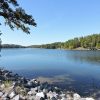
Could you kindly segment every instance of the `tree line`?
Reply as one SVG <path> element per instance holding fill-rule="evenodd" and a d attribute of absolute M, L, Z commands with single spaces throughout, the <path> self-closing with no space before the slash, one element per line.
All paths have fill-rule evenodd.
<path fill-rule="evenodd" d="M 100 33 L 98 34 L 94 34 L 82 37 L 71 39 L 65 42 L 57 42 L 49 44 L 37 45 L 33 45 L 29 47 L 40 48 L 55 49 L 61 48 L 62 49 L 74 49 L 79 48 L 79 47 L 93 50 L 98 49 L 100 49 Z"/>
<path fill-rule="evenodd" d="M 12 44 L 3 44 L 2 43 L 1 48 L 26 48 L 24 46 Z"/>

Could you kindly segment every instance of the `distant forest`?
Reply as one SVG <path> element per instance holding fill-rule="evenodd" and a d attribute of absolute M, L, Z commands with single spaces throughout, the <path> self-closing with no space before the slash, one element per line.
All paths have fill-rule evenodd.
<path fill-rule="evenodd" d="M 91 50 L 94 49 L 92 50 L 99 49 L 100 49 L 100 34 L 92 34 L 94 35 L 90 35 L 83 37 L 77 38 L 77 37 L 73 39 L 71 39 L 65 42 L 57 42 L 49 44 L 37 45 L 33 45 L 28 47 L 38 48 L 42 48 L 53 49 L 59 49 L 57 48 L 66 49 L 74 49 L 78 48 L 91 49 Z"/>
<path fill-rule="evenodd" d="M 24 48 L 24 46 L 12 44 L 3 44 L 2 43 L 1 48 Z"/>

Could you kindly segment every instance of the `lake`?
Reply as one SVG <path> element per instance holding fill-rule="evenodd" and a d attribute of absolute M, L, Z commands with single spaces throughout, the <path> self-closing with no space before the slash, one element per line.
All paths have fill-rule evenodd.
<path fill-rule="evenodd" d="M 71 91 L 75 91 L 82 95 L 89 95 L 96 91 L 100 90 L 100 51 L 77 51 L 65 50 L 47 49 L 22 48 L 20 49 L 2 49 L 1 52 L 0 62 L 0 66 L 19 74 L 19 75 L 24 76 L 28 78 L 36 78 L 44 82 L 45 81 L 49 82 L 49 83 L 60 87 Z"/>

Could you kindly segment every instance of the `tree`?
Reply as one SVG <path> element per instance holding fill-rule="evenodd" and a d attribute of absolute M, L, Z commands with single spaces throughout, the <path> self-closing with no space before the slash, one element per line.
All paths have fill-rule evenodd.
<path fill-rule="evenodd" d="M 29 25 L 34 26 L 36 26 L 35 20 L 34 20 L 32 16 L 27 14 L 23 8 L 22 10 L 21 6 L 20 8 L 16 0 L 0 0 L 0 17 L 3 17 L 5 20 L 5 25 L 8 25 L 13 31 L 15 27 L 18 29 L 24 30 L 22 31 L 28 34 L 31 32 L 29 30 L 31 29 L 27 26 Z M 12 7 L 13 4 L 14 7 Z"/>
<path fill-rule="evenodd" d="M 97 49 L 100 49 L 100 43 L 97 43 L 96 46 Z"/>

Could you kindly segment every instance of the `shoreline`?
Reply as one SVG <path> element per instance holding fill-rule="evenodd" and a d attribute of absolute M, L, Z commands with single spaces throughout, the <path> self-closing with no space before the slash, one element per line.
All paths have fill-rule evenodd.
<path fill-rule="evenodd" d="M 23 48 L 0 48 L 0 50 L 5 49 L 26 49 L 30 48 L 35 49 L 46 49 L 59 50 L 64 50 L 77 51 L 100 51 L 100 49 L 90 50 L 92 49 L 84 48 L 80 48 L 70 49 L 58 48 L 52 49 L 54 48 L 37 48 L 29 47 L 25 47 Z"/>
<path fill-rule="evenodd" d="M 17 75 L 19 74 L 14 74 L 13 72 L 6 70 L 5 70 L 1 68 L 0 71 L 0 99 L 3 100 L 21 100 L 19 99 L 24 100 L 96 100 L 91 97 L 93 96 L 89 97 L 82 97 L 77 93 L 70 91 L 65 91 L 60 89 L 60 88 L 53 86 L 52 86 L 48 83 L 46 82 L 42 83 L 36 79 L 27 79 L 24 77 Z"/>

